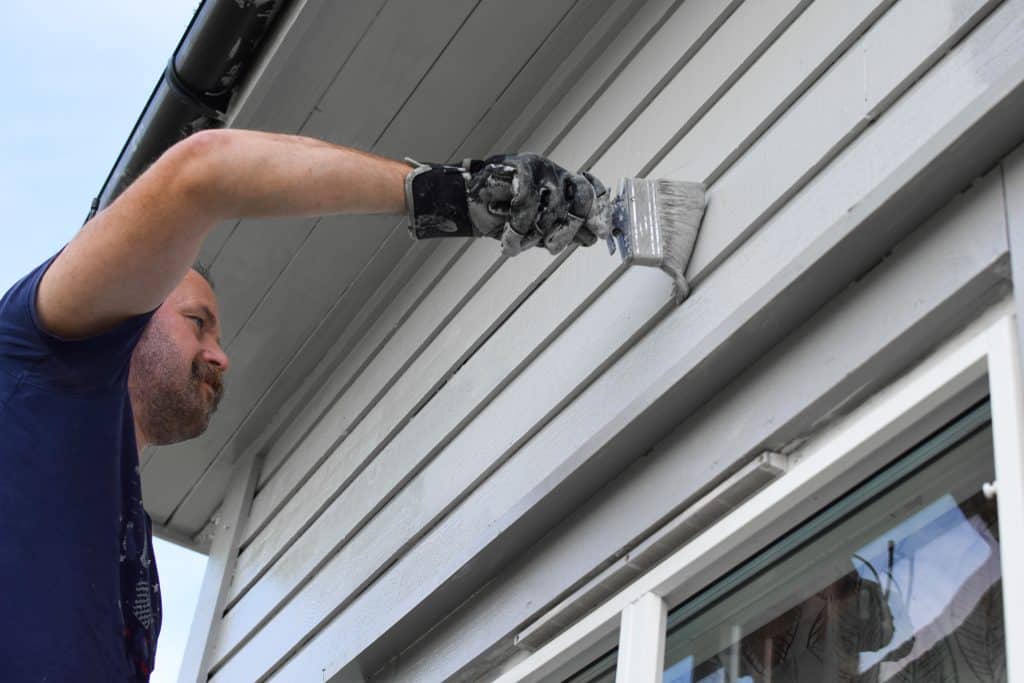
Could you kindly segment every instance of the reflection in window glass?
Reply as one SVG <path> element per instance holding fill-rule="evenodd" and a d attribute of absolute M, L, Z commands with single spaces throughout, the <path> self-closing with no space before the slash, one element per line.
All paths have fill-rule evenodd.
<path fill-rule="evenodd" d="M 594 661 L 578 672 L 569 678 L 565 679 L 564 683 L 615 683 L 617 668 L 617 658 L 618 650 L 616 648 Z"/>
<path fill-rule="evenodd" d="M 773 683 L 837 681 L 960 682 L 992 683 L 1006 680 L 996 503 L 980 494 L 981 484 L 993 479 L 991 429 L 985 427 L 907 477 L 884 472 L 875 479 L 889 477 L 871 499 L 835 504 L 836 520 L 796 545 L 781 559 L 754 559 L 744 567 L 746 579 L 718 592 L 701 606 L 699 597 L 670 615 L 664 683 Z"/>

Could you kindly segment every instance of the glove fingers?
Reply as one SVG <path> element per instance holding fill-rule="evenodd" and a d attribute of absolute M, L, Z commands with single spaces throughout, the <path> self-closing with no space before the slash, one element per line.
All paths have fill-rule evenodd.
<path fill-rule="evenodd" d="M 598 236 L 591 231 L 587 225 L 583 225 L 576 233 L 573 238 L 573 241 L 585 247 L 591 246 L 598 241 Z"/>
<path fill-rule="evenodd" d="M 528 235 L 523 235 L 519 233 L 510 226 L 506 226 L 501 236 L 501 249 L 504 256 L 509 257 L 515 256 L 525 250 L 534 246 L 538 245 L 541 239 L 541 235 L 535 231 Z"/>
<path fill-rule="evenodd" d="M 470 219 L 480 232 L 485 235 L 494 235 L 508 222 L 510 215 L 510 203 L 514 195 L 513 188 L 513 181 L 516 171 L 515 167 L 502 163 L 488 163 L 482 172 L 475 174 L 467 190 L 467 202 Z"/>
<path fill-rule="evenodd" d="M 575 216 L 570 215 L 565 222 L 557 226 L 545 235 L 544 241 L 544 245 L 552 255 L 560 252 L 571 243 L 581 227 L 583 223 L 582 219 Z"/>
<path fill-rule="evenodd" d="M 527 154 L 515 160 L 517 185 L 515 193 L 510 202 L 510 217 L 509 222 L 512 228 L 521 235 L 528 235 L 536 229 L 538 219 L 541 206 L 541 179 L 536 171 L 541 171 Z"/>
<path fill-rule="evenodd" d="M 566 180 L 564 191 L 569 213 L 585 220 L 593 208 L 596 196 L 596 190 L 587 177 L 581 174 L 569 176 Z"/>

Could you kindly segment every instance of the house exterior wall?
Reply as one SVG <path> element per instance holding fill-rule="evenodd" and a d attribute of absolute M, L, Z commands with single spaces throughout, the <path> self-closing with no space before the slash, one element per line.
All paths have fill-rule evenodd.
<path fill-rule="evenodd" d="M 613 3 L 508 131 L 499 146 L 540 152 L 606 179 L 636 175 L 701 180 L 709 186 L 709 206 L 688 276 L 695 290 L 679 308 L 671 303 L 671 281 L 657 269 L 625 268 L 598 246 L 553 258 L 542 250 L 503 260 L 492 241 L 433 243 L 422 265 L 262 457 L 257 491 L 244 521 L 223 617 L 213 625 L 211 681 L 346 679 L 428 681 L 485 679 L 519 656 L 514 637 L 726 477 L 766 450 L 785 452 L 884 385 L 1010 290 L 1007 179 L 1021 174 L 999 163 L 1024 134 L 1019 125 L 992 123 L 1015 89 L 1024 53 L 1024 0 L 653 0 Z"/>

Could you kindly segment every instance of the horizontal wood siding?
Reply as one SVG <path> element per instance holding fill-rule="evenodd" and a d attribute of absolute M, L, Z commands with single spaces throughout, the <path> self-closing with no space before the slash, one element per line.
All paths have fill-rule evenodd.
<path fill-rule="evenodd" d="M 701 370 L 701 349 L 710 349 L 764 278 L 853 206 L 991 82 L 1024 56 L 1024 0 L 689 0 L 616 3 L 607 12 L 622 24 L 598 23 L 550 81 L 572 84 L 564 95 L 541 89 L 505 138 L 607 179 L 639 174 L 706 181 L 710 205 L 689 275 L 699 286 L 681 308 L 671 306 L 671 282 L 659 270 L 623 267 L 602 248 L 580 249 L 554 259 L 540 249 L 506 261 L 491 242 L 441 244 L 269 449 L 215 646 L 213 680 L 309 680 L 339 671 L 460 570 L 482 546 L 494 521 L 523 512 L 524 496 L 563 466 L 567 457 L 658 378 L 663 358 Z M 442 54 L 460 55 L 462 31 L 479 42 L 498 6 L 481 3 Z M 591 55 L 605 41 L 588 67 L 578 56 Z M 565 13 L 570 4 L 544 11 Z"/>

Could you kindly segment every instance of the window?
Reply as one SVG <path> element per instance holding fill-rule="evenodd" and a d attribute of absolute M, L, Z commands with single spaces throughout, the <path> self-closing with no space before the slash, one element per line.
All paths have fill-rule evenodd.
<path fill-rule="evenodd" d="M 612 681 L 612 656 L 615 680 L 642 683 L 665 681 L 779 683 L 799 680 L 914 681 L 1024 681 L 1024 650 L 1004 645 L 1024 641 L 1024 401 L 1012 303 L 1004 301 L 906 375 L 801 447 L 790 470 L 561 634 L 496 679 L 498 683 L 521 681 L 561 681 L 590 672 L 593 676 L 572 681 Z M 979 386 L 986 386 L 990 398 L 900 460 L 883 448 L 919 431 L 952 405 L 965 411 Z M 682 605 L 668 619 L 667 605 Z"/>
<path fill-rule="evenodd" d="M 981 489 L 994 478 L 988 404 L 974 410 L 808 522 L 787 537 L 669 615 L 664 683 L 831 681 L 964 681 L 983 683 L 1005 681 L 1005 649 L 997 506 Z"/>

